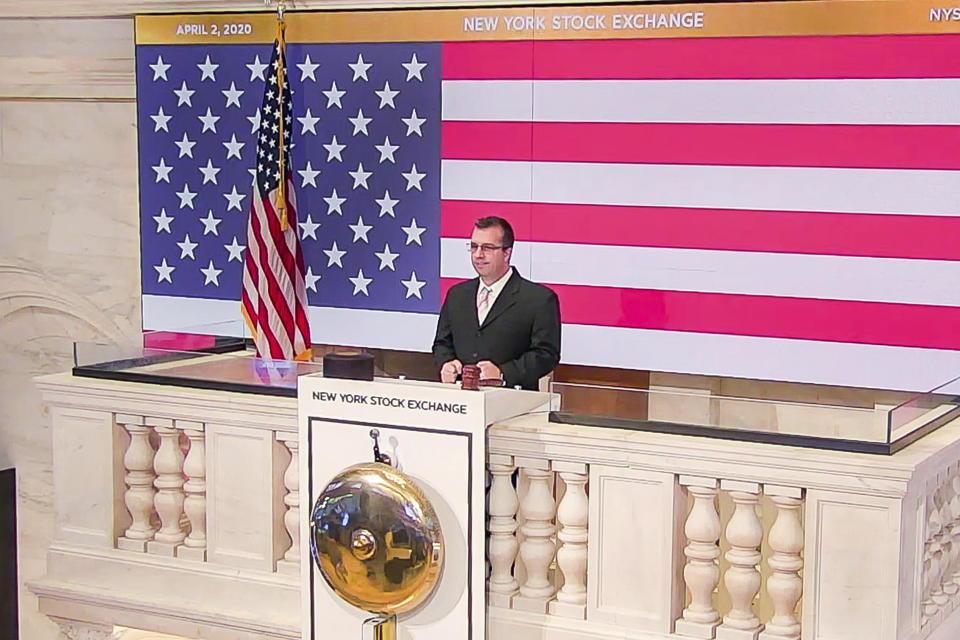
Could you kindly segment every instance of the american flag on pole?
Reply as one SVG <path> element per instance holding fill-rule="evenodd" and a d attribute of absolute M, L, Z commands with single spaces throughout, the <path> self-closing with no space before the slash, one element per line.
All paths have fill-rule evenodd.
<path fill-rule="evenodd" d="M 289 163 L 293 124 L 293 110 L 288 81 L 283 39 L 276 42 L 272 53 L 263 101 L 259 114 L 253 195 L 246 238 L 247 244 L 243 273 L 242 305 L 244 317 L 253 337 L 258 355 L 264 358 L 290 360 L 311 359 L 310 329 L 307 317 L 304 260 L 297 228 L 296 198 Z"/>
<path fill-rule="evenodd" d="M 289 44 L 295 146 L 291 154 L 313 341 L 427 351 L 443 294 L 454 282 L 474 276 L 464 244 L 475 218 L 496 213 L 511 220 L 519 236 L 513 259 L 521 274 L 558 291 L 564 324 L 563 363 L 897 389 L 932 387 L 960 369 L 960 110 L 960 36 L 952 34 L 603 39 L 364 42 L 365 33 L 340 32 L 341 42 Z M 259 96 L 264 84 L 255 71 L 269 53 L 269 45 L 138 46 L 144 309 L 145 328 L 176 329 L 187 318 L 223 320 L 240 292 L 240 263 L 227 243 L 245 219 L 230 207 L 249 182 L 257 105 L 243 98 L 239 109 L 223 99 L 231 89 Z M 242 160 L 223 156 L 231 137 L 246 146 Z M 210 259 L 223 272 L 218 288 L 201 272 Z M 197 92 L 191 105 L 177 104 L 181 82 Z M 206 129 L 207 105 L 220 117 L 216 135 Z M 208 208 L 222 221 L 219 237 L 209 231 Z M 198 65 L 220 63 L 215 85 Z M 184 139 L 198 142 L 192 158 L 181 153 Z M 892 3 L 864 3 L 863 11 L 876 13 Z M 364 18 L 381 23 L 394 15 L 374 12 Z M 217 186 L 206 181 L 213 168 L 222 168 Z M 182 199 L 200 191 L 192 208 Z"/>

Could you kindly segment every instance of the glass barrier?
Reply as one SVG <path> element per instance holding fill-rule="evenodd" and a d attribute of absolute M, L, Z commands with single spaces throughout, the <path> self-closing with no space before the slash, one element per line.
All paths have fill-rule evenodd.
<path fill-rule="evenodd" d="M 828 401 L 801 402 L 787 399 L 731 396 L 715 393 L 708 389 L 656 388 L 642 389 L 558 382 L 551 383 L 551 391 L 559 397 L 559 408 L 551 412 L 550 421 L 562 423 L 590 425 L 658 432 L 871 453 L 892 453 L 960 415 L 960 378 L 922 394 L 886 391 L 851 390 L 845 395 L 838 392 Z"/>

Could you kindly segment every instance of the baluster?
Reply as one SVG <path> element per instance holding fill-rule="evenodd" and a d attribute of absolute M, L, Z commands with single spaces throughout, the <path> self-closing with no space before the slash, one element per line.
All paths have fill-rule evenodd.
<path fill-rule="evenodd" d="M 509 608 L 513 597 L 518 591 L 518 584 L 512 570 L 517 556 L 519 545 L 516 537 L 517 523 L 515 518 L 519 504 L 516 490 L 511 479 L 515 468 L 513 456 L 490 454 L 488 467 L 491 477 L 488 510 L 488 557 L 491 568 L 488 587 L 489 592 L 488 599 L 490 606 Z"/>
<path fill-rule="evenodd" d="M 694 502 L 685 524 L 684 531 L 688 543 L 684 549 L 687 562 L 683 570 L 685 584 L 691 595 L 691 601 L 675 624 L 675 632 L 680 635 L 701 638 L 713 638 L 715 630 L 720 623 L 720 618 L 712 599 L 719 577 L 718 559 L 720 555 L 719 541 L 721 525 L 716 505 L 718 483 L 716 479 L 685 476 L 680 476 L 679 483 L 686 487 Z"/>
<path fill-rule="evenodd" d="M 767 580 L 766 589 L 772 602 L 774 614 L 759 636 L 759 640 L 800 640 L 801 625 L 795 614 L 797 604 L 802 596 L 803 588 L 802 579 L 799 572 L 802 567 L 801 553 L 804 539 L 800 515 L 802 503 L 802 489 L 764 485 L 764 493 L 770 497 L 776 507 L 776 517 L 768 535 L 768 541 L 772 554 L 768 560 L 771 573 Z"/>
<path fill-rule="evenodd" d="M 520 505 L 520 512 L 525 521 L 521 527 L 524 538 L 520 545 L 519 554 L 526 570 L 526 577 L 512 603 L 512 608 L 537 613 L 547 613 L 548 602 L 554 594 L 555 588 L 548 578 L 549 569 L 555 554 L 555 544 L 552 538 L 555 532 L 554 518 L 556 506 L 550 484 L 552 474 L 550 461 L 518 458 L 517 462 L 529 480 L 529 487 Z"/>
<path fill-rule="evenodd" d="M 153 511 L 155 490 L 153 484 L 155 476 L 153 469 L 154 450 L 150 443 L 151 428 L 145 425 L 144 417 L 128 415 L 117 415 L 116 420 L 130 436 L 130 441 L 123 458 L 123 465 L 126 472 L 124 480 L 128 488 L 124 494 L 124 503 L 130 515 L 132 523 L 117 541 L 117 548 L 126 550 L 144 552 L 147 541 L 152 539 L 156 530 Z"/>
<path fill-rule="evenodd" d="M 277 564 L 277 571 L 281 573 L 299 574 L 300 568 L 300 507 L 299 484 L 300 479 L 299 460 L 299 444 L 297 434 L 277 433 L 277 438 L 282 441 L 291 456 L 283 477 L 284 486 L 287 491 L 283 500 L 286 510 L 284 514 L 284 525 L 291 542 L 290 546 Z"/>
<path fill-rule="evenodd" d="M 757 566 L 761 560 L 760 547 L 763 537 L 763 530 L 757 511 L 759 500 L 759 485 L 755 483 L 729 480 L 721 480 L 721 489 L 729 492 L 735 506 L 734 512 L 726 528 L 726 538 L 732 547 L 724 554 L 729 566 L 724 576 L 724 583 L 731 598 L 731 608 L 716 631 L 716 639 L 721 640 L 755 640 L 763 627 L 751 607 L 761 585 L 761 577 Z"/>
<path fill-rule="evenodd" d="M 181 520 L 183 514 L 184 494 L 183 489 L 184 483 L 183 472 L 184 456 L 179 444 L 179 431 L 173 427 L 173 421 L 166 419 L 147 419 L 153 422 L 160 437 L 160 445 L 154 458 L 154 469 L 157 475 L 154 483 L 158 491 L 154 498 L 154 505 L 160 520 L 161 526 L 147 546 L 148 552 L 163 555 L 174 556 L 176 547 L 183 542 L 185 535 Z"/>
<path fill-rule="evenodd" d="M 190 526 L 190 531 L 184 540 L 182 546 L 177 547 L 177 557 L 198 561 L 206 561 L 206 489 L 205 466 L 205 436 L 203 423 L 177 420 L 175 426 L 183 431 L 189 442 L 189 449 L 183 464 L 183 472 L 187 479 L 183 487 L 185 494 L 183 508 Z"/>
<path fill-rule="evenodd" d="M 580 463 L 554 462 L 553 468 L 564 482 L 566 486 L 566 491 L 558 506 L 557 519 L 559 530 L 557 537 L 561 544 L 557 552 L 557 564 L 563 576 L 564 584 L 558 593 L 555 601 L 550 602 L 549 610 L 551 614 L 585 620 L 587 595 L 586 581 L 589 508 L 586 486 L 588 479 L 587 465 Z"/>

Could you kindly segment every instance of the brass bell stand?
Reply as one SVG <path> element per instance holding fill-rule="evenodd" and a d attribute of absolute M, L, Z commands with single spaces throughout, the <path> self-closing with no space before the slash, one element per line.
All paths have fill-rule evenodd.
<path fill-rule="evenodd" d="M 390 615 L 388 616 L 378 616 L 366 619 L 363 623 L 363 632 L 362 636 L 363 640 L 397 640 L 397 615 Z"/>

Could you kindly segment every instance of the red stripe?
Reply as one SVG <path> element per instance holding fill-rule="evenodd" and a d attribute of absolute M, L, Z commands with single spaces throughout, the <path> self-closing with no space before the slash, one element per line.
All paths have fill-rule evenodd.
<path fill-rule="evenodd" d="M 537 41 L 533 48 L 530 42 L 449 43 L 444 45 L 442 74 L 444 79 L 762 79 L 817 78 L 925 78 L 960 77 L 960 36 L 953 34 L 922 35 L 698 38 L 614 40 Z"/>
<path fill-rule="evenodd" d="M 790 253 L 943 260 L 960 260 L 960 217 L 768 211 L 527 203 L 508 203 L 446 200 L 442 202 L 441 237 L 468 238 L 474 221 L 485 215 L 500 215 L 510 220 L 518 240 L 546 242 Z"/>
<path fill-rule="evenodd" d="M 669 291 L 548 284 L 559 296 L 563 323 L 646 329 L 813 340 L 942 349 L 960 349 L 960 308 L 869 302 Z M 458 281 L 444 278 L 442 289 L 444 293 Z"/>
<path fill-rule="evenodd" d="M 445 43 L 442 50 L 441 75 L 444 80 L 457 79 L 491 78 L 504 79 L 530 79 L 533 73 L 533 41 L 517 41 L 513 42 L 491 42 Z"/>
<path fill-rule="evenodd" d="M 932 125 L 818 125 L 678 123 L 618 123 L 480 122 L 448 121 L 442 124 L 442 158 L 460 159 L 562 162 L 637 163 L 762 166 L 916 169 L 960 170 L 960 126 Z"/>

